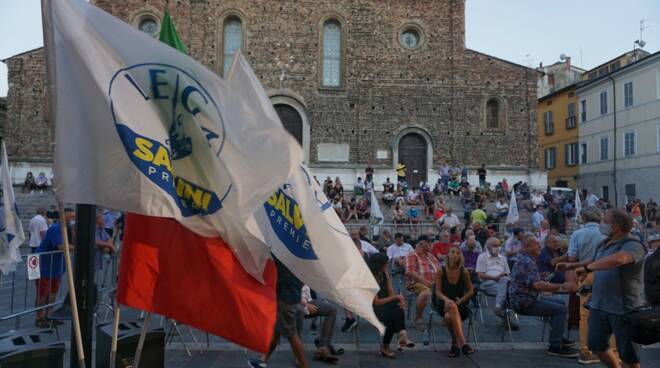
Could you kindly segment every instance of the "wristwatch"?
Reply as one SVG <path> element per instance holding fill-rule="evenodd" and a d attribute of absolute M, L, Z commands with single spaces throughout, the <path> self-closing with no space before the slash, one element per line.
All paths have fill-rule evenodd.
<path fill-rule="evenodd" d="M 588 273 L 592 272 L 592 270 L 588 268 L 588 266 L 586 263 L 583 267 L 586 272 Z"/>

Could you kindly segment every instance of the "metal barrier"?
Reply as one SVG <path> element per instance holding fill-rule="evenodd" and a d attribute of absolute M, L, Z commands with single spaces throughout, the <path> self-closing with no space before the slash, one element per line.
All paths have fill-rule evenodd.
<path fill-rule="evenodd" d="M 52 259 L 58 255 L 63 258 L 63 250 L 44 252 L 21 255 L 21 261 L 17 266 L 17 270 L 6 276 L 0 275 L 0 312 L 0 330 L 20 329 L 22 317 L 34 313 L 39 314 L 42 310 L 47 312 L 42 315 L 47 316 L 48 311 L 63 304 L 68 291 L 66 281 L 66 273 L 62 272 L 60 287 L 54 289 L 55 278 L 50 278 L 47 285 L 42 285 L 42 289 L 47 289 L 46 295 L 38 296 L 39 280 L 29 280 L 26 265 L 29 256 L 38 255 L 40 260 L 40 268 L 49 267 L 48 272 L 44 275 L 52 275 L 58 262 Z M 118 252 L 109 257 L 98 254 L 95 260 L 95 280 L 98 292 L 98 306 L 104 306 L 112 310 L 112 302 L 104 300 L 106 296 L 111 296 L 116 288 L 119 254 Z M 64 260 L 59 263 L 64 271 Z M 73 258 L 76 252 L 71 252 Z M 15 325 L 10 324 L 13 319 Z M 8 299 L 9 305 L 5 304 Z"/>
<path fill-rule="evenodd" d="M 369 229 L 368 236 L 369 238 L 374 239 L 378 235 L 382 234 L 384 230 L 389 230 L 389 231 L 393 237 L 395 233 L 399 232 L 410 237 L 413 242 L 420 235 L 439 234 L 441 228 L 436 224 L 429 222 L 425 222 L 416 224 L 404 223 L 385 223 L 376 225 L 368 223 L 344 223 L 345 226 L 348 231 L 357 230 L 365 225 Z M 532 232 L 531 220 L 517 223 L 516 227 L 521 227 L 527 231 Z M 502 235 L 504 233 L 507 225 L 505 223 L 497 222 L 495 223 L 490 223 L 487 225 L 494 225 Z M 575 226 L 567 224 L 566 229 L 566 236 L 570 237 L 571 234 L 578 228 L 576 224 Z M 461 222 L 461 226 L 465 226 L 465 224 Z"/>

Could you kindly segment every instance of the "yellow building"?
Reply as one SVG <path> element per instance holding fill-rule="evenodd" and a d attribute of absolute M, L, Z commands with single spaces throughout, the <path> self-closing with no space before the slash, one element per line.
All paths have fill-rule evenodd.
<path fill-rule="evenodd" d="M 570 85 L 539 98 L 537 112 L 538 139 L 540 166 L 548 171 L 548 186 L 561 186 L 566 185 L 572 188 L 576 188 L 578 169 L 578 126 L 577 109 L 578 99 L 575 92 L 576 84 Z"/>

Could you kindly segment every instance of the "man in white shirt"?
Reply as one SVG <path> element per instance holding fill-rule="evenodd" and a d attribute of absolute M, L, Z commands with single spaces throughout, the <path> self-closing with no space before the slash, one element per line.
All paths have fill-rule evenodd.
<path fill-rule="evenodd" d="M 35 251 L 42 241 L 48 229 L 48 225 L 47 221 L 45 217 L 46 211 L 44 208 L 38 208 L 34 217 L 30 220 L 29 225 L 29 230 L 30 234 L 29 245 L 33 252 Z"/>
<path fill-rule="evenodd" d="M 402 271 L 405 267 L 405 257 L 411 253 L 414 252 L 414 248 L 409 244 L 404 242 L 404 238 L 402 233 L 395 233 L 395 242 L 387 248 L 387 255 L 392 265 L 392 269 L 396 271 Z"/>
<path fill-rule="evenodd" d="M 531 201 L 534 208 L 542 207 L 545 202 L 545 200 L 541 194 L 541 193 L 535 191 L 532 195 L 531 197 Z"/>
<path fill-rule="evenodd" d="M 486 251 L 480 254 L 477 259 L 475 271 L 481 281 L 480 290 L 489 295 L 495 295 L 496 299 L 495 306 L 495 312 L 498 316 L 503 317 L 503 308 L 506 298 L 507 286 L 509 281 L 510 269 L 506 258 L 500 254 L 500 242 L 497 238 L 491 237 L 486 242 Z"/>
<path fill-rule="evenodd" d="M 416 187 L 409 191 L 406 198 L 407 204 L 411 205 L 415 205 L 420 204 L 419 197 L 419 193 Z"/>
<path fill-rule="evenodd" d="M 595 206 L 597 203 L 599 199 L 593 192 L 592 192 L 588 194 L 586 198 L 586 202 L 587 206 Z"/>
<path fill-rule="evenodd" d="M 351 238 L 355 243 L 359 242 L 361 246 L 361 251 L 367 256 L 374 254 L 379 252 L 371 243 L 361 240 L 359 230 L 352 230 L 350 234 Z"/>
<path fill-rule="evenodd" d="M 443 225 L 448 225 L 450 229 L 457 226 L 461 223 L 460 222 L 459 218 L 453 212 L 453 208 L 449 207 L 444 215 L 440 218 L 439 223 Z"/>

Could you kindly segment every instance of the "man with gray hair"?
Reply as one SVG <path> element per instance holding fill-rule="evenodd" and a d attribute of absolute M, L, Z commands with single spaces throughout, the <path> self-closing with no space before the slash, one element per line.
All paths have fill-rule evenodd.
<path fill-rule="evenodd" d="M 569 262 L 578 262 L 589 261 L 593 259 L 597 247 L 605 238 L 598 229 L 602 218 L 602 211 L 597 207 L 591 206 L 581 209 L 580 216 L 584 225 L 579 229 L 574 232 L 571 236 L 568 250 Z M 579 293 L 580 302 L 579 338 L 580 354 L 578 361 L 581 364 L 594 364 L 600 362 L 600 359 L 588 349 L 587 344 L 588 326 L 589 310 L 585 306 L 591 298 L 591 293 Z M 589 289 L 593 281 L 593 274 L 589 273 L 578 286 L 584 290 Z"/>
<path fill-rule="evenodd" d="M 509 277 L 510 271 L 508 263 L 505 257 L 500 254 L 500 240 L 494 237 L 486 239 L 486 250 L 478 256 L 476 263 L 475 271 L 481 281 L 480 290 L 487 295 L 495 295 L 496 300 L 494 308 L 495 314 L 504 319 L 504 304 L 506 299 L 507 285 L 509 281 Z M 517 327 L 512 326 L 515 330 Z"/>

